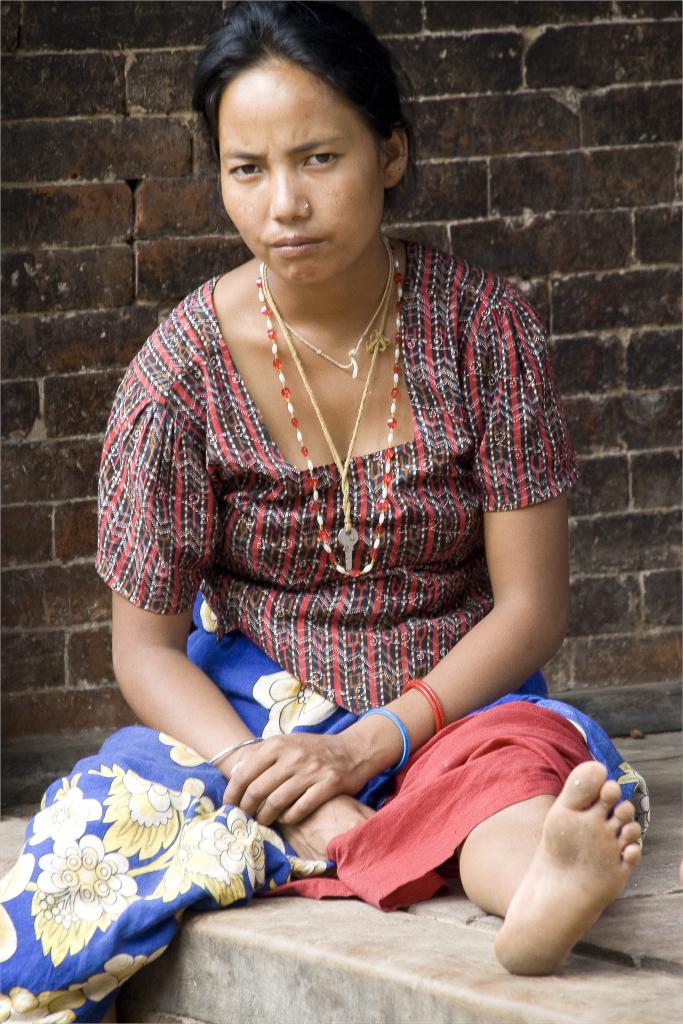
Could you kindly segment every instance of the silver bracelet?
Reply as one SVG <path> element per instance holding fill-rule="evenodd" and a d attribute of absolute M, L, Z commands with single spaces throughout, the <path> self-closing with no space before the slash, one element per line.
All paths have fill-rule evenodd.
<path fill-rule="evenodd" d="M 247 745 L 257 743 L 262 741 L 262 737 L 258 737 L 254 738 L 248 739 L 234 745 L 225 748 L 208 760 L 207 764 L 214 765 L 229 754 Z"/>

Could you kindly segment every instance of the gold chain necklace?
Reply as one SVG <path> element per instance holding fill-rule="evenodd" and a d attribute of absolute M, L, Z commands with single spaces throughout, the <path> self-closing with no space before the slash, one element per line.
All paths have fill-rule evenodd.
<path fill-rule="evenodd" d="M 358 351 L 364 339 L 381 313 L 386 311 L 386 305 L 393 278 L 391 271 L 387 277 L 384 290 L 378 305 L 360 336 L 354 348 L 348 351 L 350 361 L 344 365 L 304 338 L 288 321 L 281 317 L 281 322 L 293 336 L 297 338 L 312 351 L 344 371 L 352 370 L 352 379 L 357 379 L 358 373 L 358 363 L 357 359 Z"/>
<path fill-rule="evenodd" d="M 390 342 L 378 328 L 372 332 L 366 343 L 367 350 L 372 353 L 372 361 L 366 382 L 346 460 L 343 466 L 306 377 L 287 327 L 274 301 L 268 285 L 266 265 L 261 263 L 257 284 L 261 311 L 266 319 L 267 334 L 271 344 L 273 363 L 281 384 L 281 395 L 286 402 L 302 455 L 307 459 L 313 486 L 313 510 L 316 514 L 319 528 L 318 535 L 326 552 L 331 555 L 338 573 L 354 578 L 369 573 L 373 567 L 388 506 L 388 487 L 392 480 L 391 464 L 394 457 L 393 433 L 397 423 L 395 415 L 399 392 L 398 383 L 400 368 L 402 277 L 398 260 L 394 257 L 388 242 L 383 238 L 389 261 L 389 285 L 394 280 L 397 290 L 395 328 L 395 344 L 390 414 L 387 422 L 389 429 L 385 454 L 379 517 L 369 560 L 361 570 L 352 568 L 354 548 L 358 540 L 358 531 L 352 526 L 349 491 L 348 472 L 353 448 L 378 352 L 384 350 Z M 291 391 L 287 386 L 277 348 L 277 337 L 273 321 L 274 316 L 287 342 L 293 359 L 315 411 L 341 477 L 344 524 L 337 537 L 337 541 L 344 548 L 345 562 L 343 566 L 337 562 L 331 547 L 331 533 L 326 529 L 321 513 L 321 506 L 314 466 L 304 443 L 291 400 Z M 386 288 L 387 303 L 390 290 Z"/>

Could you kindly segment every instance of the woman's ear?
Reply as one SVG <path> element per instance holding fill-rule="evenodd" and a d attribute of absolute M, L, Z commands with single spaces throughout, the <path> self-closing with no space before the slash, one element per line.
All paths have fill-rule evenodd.
<path fill-rule="evenodd" d="M 406 132 L 402 129 L 395 129 L 389 139 L 383 140 L 381 144 L 382 153 L 384 184 L 384 189 L 390 189 L 396 186 L 405 172 L 408 161 L 408 142 Z"/>

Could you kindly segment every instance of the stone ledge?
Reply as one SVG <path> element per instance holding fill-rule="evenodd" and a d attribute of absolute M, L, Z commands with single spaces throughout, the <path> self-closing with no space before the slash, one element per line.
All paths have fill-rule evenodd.
<path fill-rule="evenodd" d="M 546 978 L 511 977 L 496 962 L 493 949 L 494 935 L 454 923 L 402 913 L 385 914 L 364 904 L 339 900 L 316 903 L 293 897 L 259 899 L 253 906 L 189 917 L 168 952 L 129 983 L 120 1001 L 121 1019 L 139 1022 L 159 1021 L 159 1014 L 173 1012 L 184 1021 L 186 1015 L 208 1022 L 328 1024 L 466 1024 L 502 1022 L 533 1024 L 620 1024 L 633 1019 L 635 982 L 641 990 L 656 994 L 658 1024 L 678 1024 L 680 1016 L 680 980 L 652 971 L 638 971 L 637 978 L 629 967 L 572 955 L 558 976 Z"/>
<path fill-rule="evenodd" d="M 683 960 L 683 892 L 678 882 L 681 756 L 680 734 L 662 734 L 638 740 L 627 738 L 615 741 L 625 757 L 646 776 L 652 796 L 653 823 L 645 845 L 643 861 L 624 893 L 580 943 L 559 974 L 549 978 L 519 978 L 508 975 L 495 960 L 493 945 L 500 919 L 479 911 L 458 889 L 401 912 L 386 914 L 355 900 L 311 901 L 294 897 L 261 897 L 248 907 L 186 916 L 182 928 L 166 954 L 128 982 L 119 1000 L 119 1020 L 148 1024 L 367 1024 L 587 1024 L 621 1024 L 642 1018 L 642 994 L 656 1002 L 657 1024 L 679 1024 Z M 0 822 L 0 875 L 12 863 L 23 838 L 25 816 Z"/>

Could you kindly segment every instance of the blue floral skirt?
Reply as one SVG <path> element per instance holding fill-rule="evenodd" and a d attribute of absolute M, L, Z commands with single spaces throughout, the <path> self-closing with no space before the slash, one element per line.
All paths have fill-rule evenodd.
<path fill-rule="evenodd" d="M 82 759 L 68 776 L 55 781 L 46 791 L 37 814 L 29 821 L 22 850 L 13 868 L 0 883 L 0 1020 L 61 1022 L 101 1020 L 123 982 L 166 950 L 186 909 L 207 910 L 242 904 L 294 880 L 334 875 L 334 862 L 302 860 L 275 830 L 259 824 L 235 806 L 223 804 L 226 777 L 183 743 L 153 729 L 137 726 L 116 731 L 95 755 Z M 266 737 L 297 731 L 338 733 L 357 720 L 353 714 L 333 704 L 282 669 L 238 630 L 217 641 L 211 612 L 199 596 L 194 612 L 195 630 L 188 639 L 188 656 L 213 679 L 254 734 Z M 513 701 L 527 701 L 560 714 L 580 731 L 592 756 L 606 765 L 609 777 L 618 780 L 624 797 L 633 801 L 644 832 L 650 816 L 645 780 L 625 762 L 603 730 L 584 713 L 548 697 L 544 679 L 538 672 L 519 690 L 475 713 Z M 396 781 L 389 771 L 372 779 L 356 797 L 376 810 L 391 797 Z"/>

